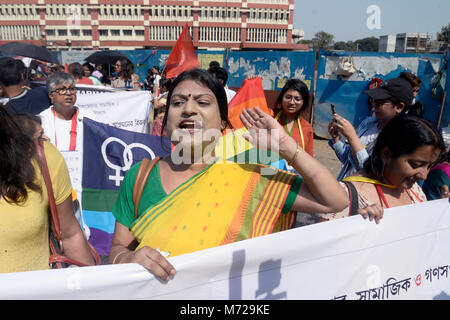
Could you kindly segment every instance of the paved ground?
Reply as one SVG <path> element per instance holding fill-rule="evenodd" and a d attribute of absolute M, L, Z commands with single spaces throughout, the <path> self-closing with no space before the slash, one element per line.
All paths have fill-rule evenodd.
<path fill-rule="evenodd" d="M 341 163 L 337 158 L 333 150 L 328 146 L 328 140 L 324 139 L 316 138 L 314 141 L 314 157 L 320 162 L 326 166 L 334 175 L 336 178 L 341 168 Z M 304 226 L 315 223 L 315 215 L 307 213 L 298 213 L 296 221 L 296 227 Z"/>
<path fill-rule="evenodd" d="M 324 139 L 316 138 L 314 141 L 314 156 L 317 160 L 323 164 L 337 177 L 340 171 L 341 167 L 341 162 L 337 158 L 333 150 L 328 146 L 328 140 Z"/>

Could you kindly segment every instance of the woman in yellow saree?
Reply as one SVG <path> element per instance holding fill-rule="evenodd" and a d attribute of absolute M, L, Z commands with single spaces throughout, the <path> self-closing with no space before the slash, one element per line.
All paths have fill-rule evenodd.
<path fill-rule="evenodd" d="M 229 125 L 226 94 L 219 82 L 205 71 L 196 69 L 182 73 L 174 82 L 168 94 L 164 125 L 171 140 L 175 147 L 171 155 L 157 162 L 150 173 L 138 209 L 138 219 L 134 217 L 134 204 L 132 200 L 132 191 L 139 164 L 131 168 L 123 181 L 118 199 L 112 211 L 117 220 L 109 256 L 111 263 L 139 263 L 165 281 L 175 274 L 175 269 L 162 254 L 173 256 L 263 235 L 290 228 L 295 220 L 292 212 L 337 212 L 348 206 L 348 197 L 329 170 L 311 157 L 290 137 L 276 120 L 256 107 L 242 112 L 241 120 L 249 132 L 246 137 L 252 144 L 262 149 L 275 150 L 293 166 L 302 177 L 256 164 L 220 163 L 215 161 L 213 132 L 219 133 Z M 373 214 L 370 210 L 363 209 L 360 213 Z"/>

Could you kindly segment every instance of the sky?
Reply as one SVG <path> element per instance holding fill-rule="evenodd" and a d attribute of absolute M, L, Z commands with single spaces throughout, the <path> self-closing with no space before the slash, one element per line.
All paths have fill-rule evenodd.
<path fill-rule="evenodd" d="M 334 41 L 353 41 L 367 37 L 378 37 L 384 35 L 411 32 L 428 33 L 432 35 L 432 39 L 436 41 L 436 33 L 441 31 L 442 26 L 450 24 L 450 0 L 294 0 L 294 29 L 304 29 L 305 39 L 311 40 L 316 32 L 323 31 L 334 35 Z"/>

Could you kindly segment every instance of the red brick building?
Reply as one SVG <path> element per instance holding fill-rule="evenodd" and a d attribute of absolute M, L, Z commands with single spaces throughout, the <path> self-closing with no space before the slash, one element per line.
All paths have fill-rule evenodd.
<path fill-rule="evenodd" d="M 294 0 L 231 0 L 223 1 L 213 0 L 203 1 L 179 0 L 175 1 L 165 0 L 22 0 L 0 0 L 0 44 L 10 41 L 31 41 L 37 44 L 46 46 L 51 49 L 122 49 L 157 48 L 166 49 L 173 46 L 185 23 L 189 25 L 194 44 L 199 49 L 213 48 L 258 49 L 308 49 L 306 45 L 292 44 Z"/>

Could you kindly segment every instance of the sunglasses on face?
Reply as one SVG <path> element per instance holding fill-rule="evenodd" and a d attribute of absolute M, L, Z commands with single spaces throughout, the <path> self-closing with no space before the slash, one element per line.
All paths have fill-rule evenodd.
<path fill-rule="evenodd" d="M 393 105 L 393 103 L 389 100 L 374 100 L 374 105 L 376 106 L 380 106 L 384 105 L 389 104 Z"/>

